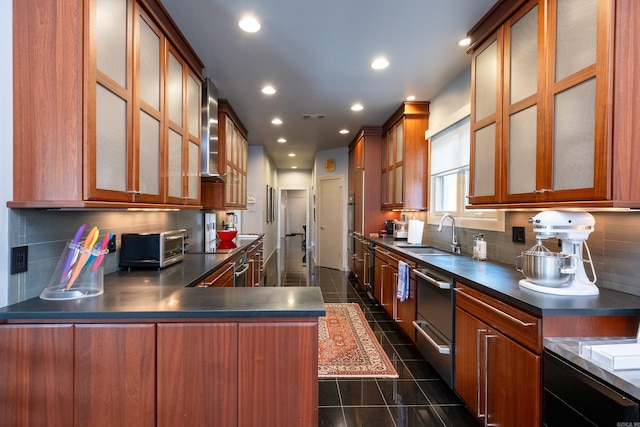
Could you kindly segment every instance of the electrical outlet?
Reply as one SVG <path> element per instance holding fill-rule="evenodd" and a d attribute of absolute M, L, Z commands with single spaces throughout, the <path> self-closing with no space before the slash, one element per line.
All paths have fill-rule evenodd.
<path fill-rule="evenodd" d="M 26 272 L 28 268 L 28 246 L 22 246 L 18 247 L 13 247 L 11 251 L 11 258 L 10 273 L 15 274 L 19 273 Z"/>
<path fill-rule="evenodd" d="M 116 251 L 116 236 L 117 235 L 113 234 L 110 239 L 107 247 L 108 251 L 108 253 L 112 253 Z"/>
<path fill-rule="evenodd" d="M 517 243 L 525 243 L 525 227 L 518 227 L 514 226 L 513 228 L 512 226 L 512 242 Z"/>

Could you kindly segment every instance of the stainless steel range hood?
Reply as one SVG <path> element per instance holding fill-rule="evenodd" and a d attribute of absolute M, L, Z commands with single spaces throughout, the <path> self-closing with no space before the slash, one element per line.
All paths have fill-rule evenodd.
<path fill-rule="evenodd" d="M 225 182 L 224 173 L 220 173 L 218 169 L 218 94 L 217 89 L 210 79 L 207 77 L 203 83 L 202 102 L 202 119 L 201 152 L 202 160 L 201 165 L 201 179 L 216 182 Z"/>

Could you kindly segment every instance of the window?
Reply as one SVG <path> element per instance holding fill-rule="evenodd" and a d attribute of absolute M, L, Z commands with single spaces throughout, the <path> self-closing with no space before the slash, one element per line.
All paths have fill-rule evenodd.
<path fill-rule="evenodd" d="M 466 209 L 467 197 L 469 192 L 470 126 L 470 118 L 467 116 L 433 136 L 430 141 L 430 209 L 428 213 L 428 223 L 437 224 L 444 213 L 448 213 L 456 218 L 456 225 L 463 228 L 470 228 L 486 230 L 504 231 L 504 213 L 495 210 L 483 209 Z"/>

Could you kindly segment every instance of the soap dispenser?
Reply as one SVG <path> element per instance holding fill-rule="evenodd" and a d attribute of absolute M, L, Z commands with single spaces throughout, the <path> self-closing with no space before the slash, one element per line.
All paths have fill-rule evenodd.
<path fill-rule="evenodd" d="M 476 240 L 474 243 L 474 251 L 476 255 L 476 259 L 480 261 L 486 261 L 487 257 L 487 249 L 486 242 L 483 237 L 483 234 L 478 234 Z"/>

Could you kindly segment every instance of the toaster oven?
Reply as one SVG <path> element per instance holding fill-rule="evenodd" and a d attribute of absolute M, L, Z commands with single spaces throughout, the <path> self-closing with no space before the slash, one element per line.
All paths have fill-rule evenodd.
<path fill-rule="evenodd" d="M 154 233 L 125 233 L 121 235 L 121 244 L 119 266 L 127 268 L 135 267 L 140 268 L 163 268 L 178 262 L 184 258 L 184 250 L 186 230 L 183 229 Z"/>

